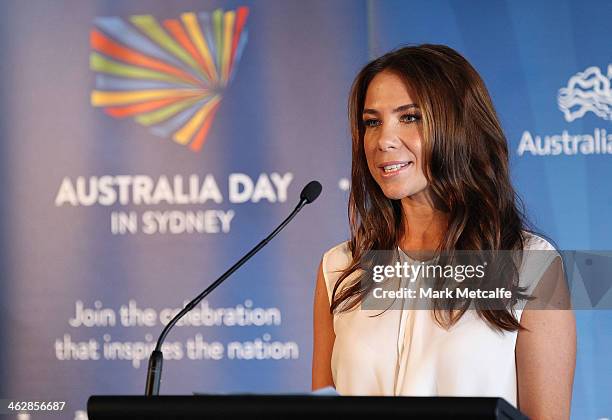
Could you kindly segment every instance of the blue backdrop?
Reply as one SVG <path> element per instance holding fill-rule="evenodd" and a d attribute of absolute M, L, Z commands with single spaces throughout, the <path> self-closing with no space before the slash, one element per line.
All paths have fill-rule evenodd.
<path fill-rule="evenodd" d="M 4 1 L 0 7 L 0 73 L 1 199 L 0 203 L 1 267 L 0 395 L 12 398 L 66 400 L 69 414 L 81 416 L 89 394 L 138 394 L 144 391 L 146 357 L 168 314 L 200 291 L 271 230 L 294 206 L 302 186 L 313 178 L 323 182 L 323 195 L 257 256 L 212 295 L 186 325 L 179 326 L 169 335 L 162 392 L 176 394 L 196 392 L 296 392 L 309 390 L 314 280 L 322 252 L 348 237 L 346 206 L 351 153 L 345 106 L 351 81 L 366 61 L 400 45 L 428 42 L 447 44 L 464 54 L 482 75 L 492 95 L 510 144 L 513 180 L 536 227 L 553 238 L 561 249 L 611 250 L 612 104 L 612 58 L 608 33 L 612 10 L 610 1 L 333 1 L 147 1 Z M 612 416 L 612 366 L 608 352 L 612 344 L 612 312 L 578 311 L 578 354 L 572 418 L 595 419 Z"/>

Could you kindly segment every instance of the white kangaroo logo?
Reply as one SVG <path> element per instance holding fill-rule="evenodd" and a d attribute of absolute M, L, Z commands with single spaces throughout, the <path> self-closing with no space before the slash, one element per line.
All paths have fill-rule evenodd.
<path fill-rule="evenodd" d="M 566 121 L 571 122 L 582 117 L 589 111 L 606 120 L 612 120 L 612 92 L 611 88 L 612 70 L 612 64 L 608 64 L 607 75 L 604 75 L 598 67 L 594 66 L 587 68 L 584 72 L 579 72 L 570 78 L 566 87 L 559 89 L 557 100 L 559 108 L 563 113 Z"/>

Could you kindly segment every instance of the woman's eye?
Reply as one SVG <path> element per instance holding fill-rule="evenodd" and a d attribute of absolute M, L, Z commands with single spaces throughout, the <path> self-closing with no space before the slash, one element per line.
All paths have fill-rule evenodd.
<path fill-rule="evenodd" d="M 409 123 L 416 122 L 420 120 L 420 115 L 414 114 L 405 114 L 400 117 L 400 121 L 402 122 Z"/>
<path fill-rule="evenodd" d="M 367 119 L 363 121 L 364 126 L 367 127 L 374 127 L 380 125 L 380 121 L 376 119 Z"/>

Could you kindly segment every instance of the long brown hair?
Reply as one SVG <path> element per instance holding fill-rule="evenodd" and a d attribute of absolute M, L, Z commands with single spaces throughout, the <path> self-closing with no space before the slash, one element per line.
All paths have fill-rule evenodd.
<path fill-rule="evenodd" d="M 392 72 L 401 77 L 422 113 L 423 168 L 433 200 L 447 213 L 449 222 L 445 236 L 437 251 L 468 250 L 522 250 L 524 245 L 523 231 L 526 227 L 522 204 L 510 182 L 507 142 L 484 82 L 467 60 L 454 50 L 445 45 L 424 45 L 404 47 L 388 53 L 366 65 L 357 76 L 352 86 L 349 101 L 349 119 L 352 136 L 352 160 L 351 187 L 348 210 L 351 233 L 349 245 L 353 260 L 342 273 L 333 290 L 331 312 L 340 312 L 352 309 L 362 301 L 373 284 L 359 281 L 340 287 L 353 272 L 365 268 L 368 251 L 396 249 L 404 231 L 403 212 L 400 200 L 392 200 L 385 196 L 368 169 L 363 141 L 365 130 L 362 115 L 367 89 L 374 76 L 383 71 Z M 477 306 L 478 315 L 497 330 L 515 331 L 521 328 L 512 310 L 494 310 L 485 306 Z M 464 314 L 469 306 L 465 304 L 458 307 L 449 306 L 444 312 L 438 306 L 434 311 L 435 319 L 441 326 L 450 327 Z M 512 265 L 512 274 L 506 277 L 509 290 L 517 290 L 518 269 Z"/>

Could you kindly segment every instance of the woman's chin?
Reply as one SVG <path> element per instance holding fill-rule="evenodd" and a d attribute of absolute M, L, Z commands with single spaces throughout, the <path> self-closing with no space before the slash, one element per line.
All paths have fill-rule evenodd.
<path fill-rule="evenodd" d="M 409 192 L 395 189 L 382 189 L 383 193 L 388 199 L 395 200 L 400 200 L 404 198 L 409 195 Z"/>
<path fill-rule="evenodd" d="M 381 189 L 383 193 L 388 199 L 395 200 L 401 200 L 408 197 L 411 197 L 416 199 L 421 197 L 424 194 L 426 194 L 426 188 L 421 188 L 417 189 L 411 188 L 406 188 L 405 186 L 402 188 L 392 188 L 386 187 L 388 188 Z"/>

